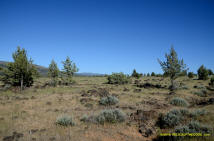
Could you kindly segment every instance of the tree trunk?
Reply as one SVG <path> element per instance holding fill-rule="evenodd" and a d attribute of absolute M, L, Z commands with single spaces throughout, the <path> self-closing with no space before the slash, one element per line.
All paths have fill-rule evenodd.
<path fill-rule="evenodd" d="M 175 87 L 174 80 L 175 79 L 171 78 L 171 83 L 170 90 L 170 94 L 175 94 Z"/>
<path fill-rule="evenodd" d="M 21 92 L 23 89 L 23 76 L 22 74 L 21 81 Z"/>

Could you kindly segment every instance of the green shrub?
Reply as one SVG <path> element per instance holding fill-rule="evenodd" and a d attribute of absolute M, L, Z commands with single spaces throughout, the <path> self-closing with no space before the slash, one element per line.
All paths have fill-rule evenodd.
<path fill-rule="evenodd" d="M 121 122 L 125 121 L 126 116 L 124 112 L 123 112 L 118 109 L 106 109 L 108 110 L 104 110 L 99 113 L 99 115 L 97 115 L 96 119 L 97 123 L 104 124 L 104 122 L 113 123 Z"/>
<path fill-rule="evenodd" d="M 118 98 L 117 98 L 114 96 L 109 96 L 101 98 L 100 103 L 102 105 L 106 105 L 104 106 L 110 105 L 114 105 L 118 103 L 119 102 Z"/>
<path fill-rule="evenodd" d="M 186 100 L 178 97 L 176 97 L 172 99 L 170 103 L 171 104 L 176 106 L 180 106 L 187 107 L 189 104 Z"/>
<path fill-rule="evenodd" d="M 157 122 L 157 123 L 160 127 L 161 128 L 173 127 L 179 125 L 181 121 L 182 117 L 182 115 L 179 110 L 175 110 L 177 109 L 173 110 L 172 110 L 165 114 L 166 115 L 160 114 Z"/>
<path fill-rule="evenodd" d="M 192 121 L 186 125 L 179 126 L 175 128 L 175 132 L 178 133 L 212 133 L 212 128 L 206 125 L 201 124 L 197 121 Z"/>
<path fill-rule="evenodd" d="M 214 76 L 212 76 L 210 80 L 210 81 L 209 85 L 212 86 L 214 86 Z"/>
<path fill-rule="evenodd" d="M 131 82 L 129 81 L 131 81 L 129 76 L 126 75 L 121 72 L 122 73 L 112 73 L 112 75 L 109 75 L 107 79 L 108 79 L 108 84 L 127 84 Z"/>
<path fill-rule="evenodd" d="M 201 80 L 207 80 L 208 78 L 208 72 L 206 68 L 202 65 L 198 70 L 198 79 Z"/>
<path fill-rule="evenodd" d="M 63 116 L 59 116 L 56 121 L 56 124 L 64 126 L 68 126 L 71 125 L 71 126 L 75 125 L 74 121 L 73 121 L 72 117 L 71 117 L 67 115 L 61 115 Z"/>
<path fill-rule="evenodd" d="M 200 91 L 192 93 L 194 94 L 201 97 L 206 97 L 207 95 L 207 94 L 206 90 L 202 90 Z"/>
<path fill-rule="evenodd" d="M 151 76 L 156 76 L 154 72 L 153 73 L 152 71 Z"/>
<path fill-rule="evenodd" d="M 175 128 L 175 133 L 190 133 L 190 130 L 188 126 L 184 125 L 185 126 L 179 126 Z"/>
<path fill-rule="evenodd" d="M 130 76 L 137 78 L 138 80 L 141 76 L 142 78 L 142 74 L 136 72 L 136 70 L 134 68 L 132 75 Z"/>
<path fill-rule="evenodd" d="M 185 109 L 180 109 L 180 113 L 184 116 L 188 116 L 190 114 L 189 110 Z"/>
<path fill-rule="evenodd" d="M 192 112 L 190 114 L 191 117 L 196 117 L 204 115 L 207 113 L 206 110 L 202 109 L 203 110 L 199 109 L 197 109 Z"/>
<path fill-rule="evenodd" d="M 193 78 L 194 77 L 194 73 L 193 72 L 189 72 L 188 75 L 189 78 Z"/>

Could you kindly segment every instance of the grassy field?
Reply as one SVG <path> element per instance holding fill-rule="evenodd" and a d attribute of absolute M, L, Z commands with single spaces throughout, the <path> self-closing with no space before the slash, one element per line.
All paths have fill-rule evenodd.
<path fill-rule="evenodd" d="M 168 78 L 156 77 L 142 77 L 138 83 L 134 78 L 131 84 L 121 85 L 116 85 L 106 84 L 107 80 L 106 77 L 74 77 L 76 83 L 71 86 L 44 87 L 45 82 L 49 80 L 46 78 L 41 78 L 36 81 L 33 87 L 26 89 L 21 93 L 15 90 L 1 91 L 0 94 L 0 140 L 10 141 L 17 139 L 27 141 L 33 140 L 42 141 L 71 141 L 136 141 L 153 140 L 161 133 L 166 133 L 174 130 L 170 128 L 164 129 L 160 129 L 156 124 L 160 112 L 161 113 L 165 113 L 173 109 L 179 109 L 183 107 L 171 105 L 170 102 L 173 98 L 178 97 L 185 99 L 190 104 L 186 107 L 189 111 L 193 111 L 197 109 L 205 109 L 207 114 L 199 116 L 195 119 L 201 123 L 206 124 L 214 128 L 214 104 L 206 103 L 206 101 L 214 97 L 214 92 L 206 88 L 208 85 L 209 81 L 196 80 L 185 77 L 178 78 L 176 82 L 179 87 L 175 95 L 169 95 L 169 90 L 166 88 L 169 86 L 170 82 Z M 95 115 L 104 109 L 108 108 L 99 104 L 99 102 L 101 95 L 106 92 L 119 98 L 119 103 L 109 108 L 116 108 L 117 108 L 126 113 L 127 117 L 124 123 L 106 123 L 103 125 L 87 122 L 87 123 L 79 121 L 83 115 Z M 56 125 L 56 118 L 62 115 L 71 115 L 75 122 L 75 126 L 67 126 L 67 127 Z M 147 83 L 155 85 L 161 85 L 161 88 L 155 87 L 147 87 L 143 88 L 137 87 L 136 83 L 143 84 Z M 193 138 L 190 140 L 214 140 L 213 136 L 204 138 Z M 152 131 L 151 135 L 145 137 L 145 132 L 149 129 Z M 206 91 L 206 95 L 199 95 L 202 90 Z"/>

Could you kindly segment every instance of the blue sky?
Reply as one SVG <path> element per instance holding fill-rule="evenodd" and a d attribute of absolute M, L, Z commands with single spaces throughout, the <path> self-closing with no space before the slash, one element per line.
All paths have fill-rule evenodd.
<path fill-rule="evenodd" d="M 11 53 L 15 51 L 17 46 L 25 48 L 36 64 L 42 65 L 47 67 L 53 58 L 57 62 L 60 68 L 62 67 L 61 63 L 68 55 L 76 63 L 81 72 L 88 72 L 105 73 L 118 72 L 131 73 L 134 68 L 139 72 L 145 73 L 153 71 L 160 74 L 162 71 L 157 61 L 157 58 L 164 59 L 164 54 L 169 51 L 171 45 L 173 45 L 178 54 L 179 58 L 183 58 L 190 70 L 196 72 L 199 66 L 203 64 L 214 71 L 214 1 L 210 0 L 69 0 L 0 0 L 0 60 L 12 61 Z"/>

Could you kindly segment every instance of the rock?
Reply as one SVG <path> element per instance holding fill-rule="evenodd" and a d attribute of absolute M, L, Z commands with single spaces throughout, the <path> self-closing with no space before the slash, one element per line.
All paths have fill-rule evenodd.
<path fill-rule="evenodd" d="M 128 88 L 124 88 L 123 92 L 124 91 L 129 91 L 129 89 Z"/>

